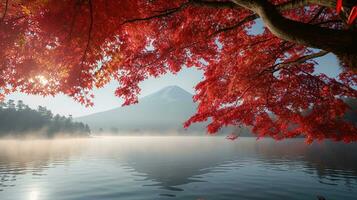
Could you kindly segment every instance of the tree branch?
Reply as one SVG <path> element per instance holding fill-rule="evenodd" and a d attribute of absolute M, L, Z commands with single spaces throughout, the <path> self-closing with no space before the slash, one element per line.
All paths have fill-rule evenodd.
<path fill-rule="evenodd" d="M 68 39 L 66 40 L 70 40 L 72 36 L 74 27 L 77 17 L 77 16 L 79 12 L 79 6 L 81 5 L 75 4 L 74 9 L 74 13 L 72 18 L 70 27 L 70 31 L 67 37 Z"/>
<path fill-rule="evenodd" d="M 4 12 L 1 18 L 1 22 L 3 22 L 6 16 L 8 9 L 9 0 L 6 0 L 5 5 Z"/>
<path fill-rule="evenodd" d="M 336 6 L 336 0 L 294 0 L 290 1 L 277 5 L 277 8 L 280 10 L 286 10 L 293 9 L 306 6 L 307 5 L 312 5 L 310 4 L 318 5 L 331 8 L 335 8 Z"/>
<path fill-rule="evenodd" d="M 286 10 L 293 9 L 306 6 L 309 5 L 318 5 L 330 8 L 335 8 L 336 6 L 336 0 L 293 0 L 281 4 L 276 7 L 280 10 Z M 357 3 L 356 0 L 344 0 L 343 5 L 345 7 L 352 8 Z"/>
<path fill-rule="evenodd" d="M 272 33 L 276 36 L 284 40 L 289 41 L 311 47 L 321 49 L 332 52 L 336 54 L 344 54 L 357 55 L 357 37 L 355 37 L 355 32 L 347 30 L 338 30 L 321 27 L 315 25 L 302 23 L 288 19 L 282 16 L 277 8 L 273 5 L 267 1 L 263 0 L 234 0 L 235 3 L 248 9 L 256 13 L 261 17 L 265 24 Z"/>
<path fill-rule="evenodd" d="M 232 9 L 237 8 L 237 5 L 235 3 L 227 1 L 223 2 L 214 1 L 194 0 L 190 0 L 186 2 L 177 7 L 173 8 L 170 8 L 162 11 L 158 11 L 158 14 L 153 15 L 141 18 L 137 18 L 129 19 L 123 22 L 121 25 L 134 22 L 145 21 L 158 18 L 165 17 L 178 12 L 190 5 L 195 6 L 199 6 L 215 8 L 227 8 Z"/>
<path fill-rule="evenodd" d="M 237 6 L 234 2 L 226 1 L 212 1 L 196 0 L 190 0 L 190 1 L 192 5 L 201 6 L 216 8 L 228 8 L 232 9 L 237 8 Z"/>
<path fill-rule="evenodd" d="M 92 0 L 88 0 L 90 15 L 90 22 L 88 31 L 87 42 L 85 50 L 83 55 L 82 62 L 81 60 L 82 65 L 86 58 L 86 55 L 89 49 L 90 45 L 92 29 L 93 29 L 93 11 Z"/>
<path fill-rule="evenodd" d="M 308 23 L 312 23 L 313 22 L 317 19 L 318 19 L 318 18 L 322 13 L 325 9 L 325 7 L 323 7 L 319 8 L 319 9 L 315 15 L 308 21 Z"/>
<path fill-rule="evenodd" d="M 235 24 L 231 26 L 220 29 L 214 32 L 212 35 L 216 35 L 220 33 L 229 31 L 234 29 L 240 26 L 241 26 L 246 23 L 254 20 L 260 17 L 256 14 L 254 14 L 247 16 L 247 17 Z"/>
<path fill-rule="evenodd" d="M 90 13 L 90 22 L 88 31 L 87 42 L 82 58 L 80 65 L 79 78 L 80 83 L 82 82 L 80 77 L 81 77 L 82 72 L 84 63 L 86 59 L 86 57 L 90 47 L 91 37 L 93 26 L 93 9 L 92 0 L 88 0 L 88 4 Z"/>
<path fill-rule="evenodd" d="M 159 14 L 149 16 L 141 18 L 135 18 L 126 20 L 120 24 L 123 25 L 124 25 L 128 23 L 138 22 L 143 21 L 147 21 L 149 20 L 163 17 L 168 16 L 175 13 L 180 11 L 184 8 L 190 3 L 188 2 L 186 2 L 177 7 L 168 9 L 160 12 Z"/>
<path fill-rule="evenodd" d="M 303 56 L 293 61 L 285 62 L 276 64 L 274 68 L 276 68 L 276 66 L 279 66 L 279 70 L 282 67 L 290 65 L 299 64 L 303 63 L 309 60 L 316 58 L 321 57 L 329 53 L 330 52 L 324 51 L 319 51 L 319 52 Z"/>
<path fill-rule="evenodd" d="M 142 18 L 129 19 L 123 22 L 123 24 L 133 22 L 149 20 L 167 16 L 180 11 L 187 7 L 188 5 L 205 6 L 216 8 L 228 8 L 232 9 L 236 7 L 242 7 L 250 10 L 257 14 L 248 16 L 245 20 L 229 27 L 218 30 L 216 34 L 234 29 L 242 25 L 247 22 L 254 20 L 260 17 L 268 28 L 273 34 L 281 39 L 306 46 L 320 49 L 334 53 L 345 60 L 356 57 L 357 53 L 357 41 L 356 32 L 352 30 L 340 30 L 327 28 L 312 24 L 295 21 L 284 17 L 280 12 L 284 10 L 290 9 L 312 4 L 325 6 L 328 7 L 334 7 L 336 3 L 335 0 L 294 0 L 277 6 L 272 4 L 266 0 L 232 0 L 232 2 L 228 2 L 197 0 L 190 0 L 177 7 L 169 9 L 158 14 Z M 346 4 L 343 5 L 346 7 L 357 0 L 346 0 Z M 317 17 L 320 13 L 320 12 L 317 13 Z M 235 7 L 232 3 L 236 5 Z"/>
<path fill-rule="evenodd" d="M 303 56 L 292 61 L 278 63 L 271 66 L 265 69 L 258 73 L 257 78 L 266 72 L 268 72 L 273 73 L 282 69 L 288 66 L 293 65 L 300 64 L 312 59 L 316 58 L 321 57 L 329 53 L 330 52 L 325 51 L 321 51 L 319 52 Z"/>

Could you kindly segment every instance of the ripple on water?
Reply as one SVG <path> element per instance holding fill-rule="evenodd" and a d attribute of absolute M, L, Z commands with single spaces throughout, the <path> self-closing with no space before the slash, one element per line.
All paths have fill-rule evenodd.
<path fill-rule="evenodd" d="M 0 200 L 28 199 L 28 195 L 37 195 L 44 199 L 82 200 L 137 199 L 244 199 L 315 199 L 318 194 L 330 199 L 341 199 L 354 200 L 357 195 L 357 155 L 347 154 L 343 157 L 335 157 L 340 152 L 345 152 L 347 147 L 348 152 L 357 152 L 357 146 L 345 146 L 332 143 L 307 146 L 300 140 L 292 140 L 285 143 L 276 143 L 269 140 L 262 140 L 257 143 L 254 139 L 243 139 L 236 142 L 229 142 L 221 138 L 173 137 L 165 138 L 161 137 L 143 138 L 120 138 L 116 139 L 52 141 L 47 145 L 46 141 L 27 143 L 23 141 L 20 145 L 16 145 L 16 152 L 12 152 L 15 143 L 8 145 L 0 140 Z"/>

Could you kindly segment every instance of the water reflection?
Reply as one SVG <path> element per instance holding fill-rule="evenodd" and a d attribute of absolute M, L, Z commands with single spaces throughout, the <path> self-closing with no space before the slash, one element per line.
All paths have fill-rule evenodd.
<path fill-rule="evenodd" d="M 272 193 L 268 190 L 259 196 L 253 191 L 261 187 L 266 190 L 271 183 L 277 181 L 276 186 L 281 185 L 287 188 L 286 193 L 296 193 L 296 199 L 301 198 L 301 193 L 306 193 L 308 186 L 313 190 L 322 191 L 331 186 L 342 185 L 340 191 L 357 189 L 357 145 L 327 142 L 314 144 L 309 146 L 305 145 L 303 141 L 298 139 L 281 142 L 276 142 L 268 139 L 256 142 L 254 138 L 245 138 L 232 142 L 219 137 L 118 137 L 116 138 L 103 138 L 68 140 L 4 141 L 0 141 L 0 193 L 17 196 L 14 191 L 27 191 L 29 195 L 33 194 L 32 184 L 43 185 L 47 192 L 43 198 L 53 199 L 60 195 L 65 199 L 108 199 L 125 196 L 132 198 L 134 194 L 146 196 L 151 195 L 156 198 L 199 198 L 203 190 L 213 194 L 218 193 L 216 199 L 234 199 L 227 194 L 236 195 L 238 191 L 248 192 L 239 194 L 243 196 L 250 193 L 250 199 L 260 199 L 268 194 L 281 198 L 285 193 Z M 330 193 L 337 197 L 344 194 Z M 319 181 L 315 186 L 314 177 Z M 293 179 L 297 183 L 290 183 Z"/>
<path fill-rule="evenodd" d="M 277 143 L 271 140 L 265 140 L 264 143 L 257 143 L 257 153 L 262 156 L 263 161 L 272 165 L 281 166 L 283 165 L 292 167 L 302 165 L 305 172 L 311 174 L 316 173 L 323 183 L 330 184 L 332 183 L 326 183 L 329 181 L 333 182 L 337 179 L 344 179 L 347 185 L 352 181 L 356 181 L 357 173 L 357 144 L 347 144 L 327 141 L 322 143 L 315 143 L 312 145 L 307 146 L 299 142 L 292 140 Z"/>
<path fill-rule="evenodd" d="M 85 143 L 71 140 L 35 140 L 31 141 L 1 140 L 0 143 L 0 190 L 6 187 L 14 187 L 18 176 L 27 174 L 31 174 L 35 178 L 39 176 L 46 176 L 46 170 L 52 167 L 56 167 L 58 165 L 62 165 L 69 161 L 73 157 L 79 156 Z"/>

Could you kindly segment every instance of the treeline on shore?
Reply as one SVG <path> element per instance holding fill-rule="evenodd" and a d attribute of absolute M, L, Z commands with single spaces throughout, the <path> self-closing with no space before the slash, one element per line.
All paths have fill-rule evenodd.
<path fill-rule="evenodd" d="M 67 117 L 59 115 L 55 115 L 49 110 L 42 106 L 38 106 L 37 110 L 33 109 L 26 105 L 20 99 L 16 104 L 14 100 L 9 100 L 6 102 L 0 102 L 0 137 L 24 137 L 28 136 L 53 138 L 59 135 L 80 137 L 84 137 L 89 136 L 91 131 L 88 125 L 80 122 L 74 122 L 71 116 Z"/>

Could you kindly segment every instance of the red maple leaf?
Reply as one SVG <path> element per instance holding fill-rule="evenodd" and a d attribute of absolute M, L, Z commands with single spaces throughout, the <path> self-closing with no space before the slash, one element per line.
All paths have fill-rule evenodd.
<path fill-rule="evenodd" d="M 352 111 L 345 101 L 357 98 L 356 84 L 357 50 L 356 31 L 354 22 L 356 17 L 356 5 L 350 5 L 348 1 L 337 1 L 337 8 L 321 1 L 303 1 L 302 5 L 290 0 L 273 0 L 269 1 L 251 0 L 220 1 L 202 0 L 151 1 L 143 0 L 88 0 L 78 1 L 68 0 L 58 1 L 54 0 L 42 1 L 29 0 L 27 1 L 1 1 L 0 6 L 0 98 L 7 94 L 17 91 L 32 94 L 46 95 L 65 94 L 88 106 L 92 105 L 91 89 L 102 87 L 112 81 L 117 81 L 119 86 L 114 94 L 125 99 L 125 105 L 138 102 L 139 83 L 151 77 L 158 77 L 167 73 L 178 73 L 182 68 L 194 67 L 204 72 L 204 78 L 196 87 L 195 101 L 199 104 L 196 114 L 186 122 L 185 126 L 210 119 L 207 131 L 214 133 L 224 126 L 249 126 L 258 137 L 268 136 L 277 139 L 291 138 L 302 135 L 310 140 L 329 138 L 348 142 L 357 140 L 357 125 L 345 120 L 346 113 Z M 329 77 L 322 73 L 315 73 L 316 59 L 329 53 L 337 55 L 343 68 L 337 77 Z M 351 12 L 347 22 L 336 13 L 342 10 Z M 251 30 L 260 24 L 257 19 L 266 26 L 258 33 Z"/>

